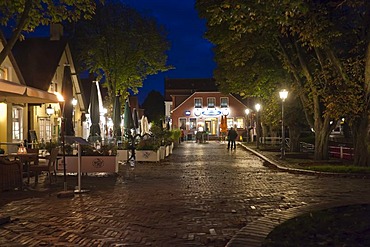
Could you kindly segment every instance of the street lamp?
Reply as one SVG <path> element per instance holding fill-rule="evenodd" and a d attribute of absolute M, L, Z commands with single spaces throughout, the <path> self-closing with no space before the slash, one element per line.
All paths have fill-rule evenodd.
<path fill-rule="evenodd" d="M 281 120 L 282 126 L 282 134 L 281 151 L 281 159 L 285 159 L 285 139 L 284 122 L 284 105 L 285 99 L 286 99 L 288 95 L 288 90 L 287 92 L 284 88 L 283 90 L 279 92 L 280 99 L 282 100 L 282 122 Z"/>
<path fill-rule="evenodd" d="M 64 98 L 59 92 L 55 92 L 55 95 L 56 93 L 60 105 L 61 111 L 61 139 L 63 163 L 63 167 L 64 183 L 64 191 L 67 191 L 67 180 L 66 171 L 65 152 L 65 121 L 64 112 L 65 102 Z"/>
<path fill-rule="evenodd" d="M 247 108 L 246 110 L 245 108 L 246 118 L 246 128 L 247 138 L 247 142 L 249 142 L 249 131 L 248 122 L 248 118 L 250 111 L 251 110 Z"/>
<path fill-rule="evenodd" d="M 256 143 L 257 149 L 259 149 L 259 112 L 261 108 L 261 105 L 257 103 L 255 106 L 256 112 L 256 140 L 257 138 Z"/>

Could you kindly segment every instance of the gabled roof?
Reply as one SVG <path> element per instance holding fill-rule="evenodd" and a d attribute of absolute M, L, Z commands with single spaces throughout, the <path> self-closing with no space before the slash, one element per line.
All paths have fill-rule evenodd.
<path fill-rule="evenodd" d="M 171 96 L 172 94 L 181 95 L 185 95 L 190 96 L 192 93 L 197 92 L 217 92 L 218 90 L 217 86 L 216 85 L 215 79 L 211 78 L 176 78 L 170 79 L 172 78 L 166 78 L 165 81 L 165 101 L 172 101 Z"/>
<path fill-rule="evenodd" d="M 59 62 L 68 42 L 64 37 L 60 40 L 51 40 L 47 37 L 44 38 L 27 38 L 26 40 L 17 42 L 13 49 L 13 54 L 19 66 L 25 81 L 27 85 L 46 91 L 47 91 L 49 87 L 59 63 Z"/>

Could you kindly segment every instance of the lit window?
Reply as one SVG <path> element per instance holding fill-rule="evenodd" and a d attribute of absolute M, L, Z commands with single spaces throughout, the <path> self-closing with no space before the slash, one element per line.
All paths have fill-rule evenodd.
<path fill-rule="evenodd" d="M 214 108 L 215 106 L 215 101 L 216 101 L 214 97 L 209 97 L 208 99 L 207 97 L 207 102 L 208 108 Z"/>
<path fill-rule="evenodd" d="M 13 107 L 12 112 L 12 136 L 13 142 L 18 142 L 23 141 L 23 108 L 19 107 Z"/>
<path fill-rule="evenodd" d="M 51 139 L 51 125 L 50 118 L 39 118 L 39 128 L 40 132 L 39 135 L 41 140 L 48 141 Z"/>
<path fill-rule="evenodd" d="M 8 80 L 8 68 L 0 68 L 0 79 Z"/>
<path fill-rule="evenodd" d="M 232 127 L 234 127 L 234 122 L 233 118 L 227 118 L 227 127 L 228 129 Z"/>
<path fill-rule="evenodd" d="M 189 124 L 190 122 L 189 126 L 189 129 L 192 130 L 196 130 L 196 118 L 190 118 Z"/>
<path fill-rule="evenodd" d="M 202 98 L 195 98 L 194 101 L 195 104 L 194 105 L 195 108 L 202 108 L 203 106 L 202 102 Z"/>
<path fill-rule="evenodd" d="M 236 118 L 236 127 L 239 128 L 244 128 L 244 118 Z"/>
<path fill-rule="evenodd" d="M 220 107 L 223 108 L 227 108 L 229 106 L 228 99 L 227 97 L 221 97 L 220 100 Z"/>

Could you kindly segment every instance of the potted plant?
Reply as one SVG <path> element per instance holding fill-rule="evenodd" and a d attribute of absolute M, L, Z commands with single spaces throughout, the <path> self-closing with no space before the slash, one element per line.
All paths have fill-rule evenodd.
<path fill-rule="evenodd" d="M 159 141 L 154 138 L 144 138 L 140 140 L 136 146 L 136 161 L 147 161 L 158 162 L 160 159 L 160 154 L 159 150 L 160 146 Z"/>

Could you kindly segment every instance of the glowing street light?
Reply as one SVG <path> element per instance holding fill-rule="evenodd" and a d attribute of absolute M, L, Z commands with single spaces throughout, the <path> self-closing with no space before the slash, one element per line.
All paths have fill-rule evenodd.
<path fill-rule="evenodd" d="M 260 133 L 259 128 L 259 112 L 261 108 L 261 105 L 257 103 L 255 106 L 256 112 L 256 140 L 257 138 L 256 143 L 257 149 L 259 149 L 259 131 Z"/>
<path fill-rule="evenodd" d="M 281 120 L 282 126 L 282 134 L 281 151 L 281 159 L 285 159 L 285 139 L 284 122 L 284 103 L 288 95 L 288 90 L 287 92 L 284 88 L 283 90 L 279 92 L 280 99 L 282 100 L 282 122 Z"/>

